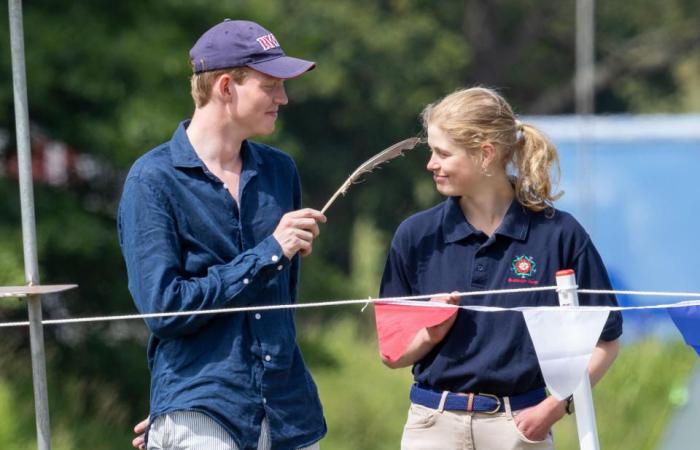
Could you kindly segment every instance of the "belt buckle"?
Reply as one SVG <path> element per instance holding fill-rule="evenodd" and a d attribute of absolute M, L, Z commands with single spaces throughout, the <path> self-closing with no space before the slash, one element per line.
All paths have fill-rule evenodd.
<path fill-rule="evenodd" d="M 483 411 L 483 413 L 492 415 L 497 413 L 499 412 L 502 405 L 501 406 L 501 401 L 499 397 L 495 395 L 482 393 L 480 393 L 477 395 L 494 399 L 496 402 L 496 407 L 492 410 L 487 411 Z"/>

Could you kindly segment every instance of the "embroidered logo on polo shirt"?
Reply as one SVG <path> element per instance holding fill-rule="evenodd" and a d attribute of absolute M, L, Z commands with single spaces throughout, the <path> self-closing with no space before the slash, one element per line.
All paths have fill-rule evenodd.
<path fill-rule="evenodd" d="M 267 35 L 263 36 L 256 39 L 258 43 L 262 46 L 263 50 L 267 51 L 273 48 L 279 47 L 280 45 L 272 33 Z"/>
<path fill-rule="evenodd" d="M 536 270 L 536 264 L 533 258 L 528 256 L 523 255 L 515 258 L 512 263 L 512 268 L 515 275 L 522 278 L 530 278 Z"/>
<path fill-rule="evenodd" d="M 518 278 L 510 277 L 506 280 L 511 283 L 524 283 L 534 285 L 539 283 L 539 281 L 531 279 L 536 270 L 536 263 L 531 256 L 522 255 L 517 257 L 512 261 L 511 268 L 514 274 Z"/>

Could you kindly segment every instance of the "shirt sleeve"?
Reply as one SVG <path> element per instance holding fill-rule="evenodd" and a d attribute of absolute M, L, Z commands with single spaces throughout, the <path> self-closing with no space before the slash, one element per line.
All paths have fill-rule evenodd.
<path fill-rule="evenodd" d="M 397 231 L 397 235 L 394 238 L 390 247 L 380 285 L 379 298 L 408 296 L 413 295 L 413 291 L 407 275 L 409 272 L 403 260 L 399 236 Z"/>
<path fill-rule="evenodd" d="M 612 290 L 612 288 L 607 271 L 599 254 L 591 240 L 587 238 L 583 246 L 574 258 L 574 263 L 573 268 L 575 271 L 577 283 L 580 287 L 590 289 Z M 618 311 L 611 311 L 600 337 L 603 341 L 612 341 L 620 337 L 622 333 L 622 314 Z M 581 305 L 610 306 L 618 306 L 615 295 L 605 294 L 579 294 L 579 302 Z"/>
<path fill-rule="evenodd" d="M 119 238 L 127 269 L 130 291 L 141 314 L 163 312 L 196 311 L 246 305 L 251 302 L 246 293 L 260 283 L 264 283 L 276 274 L 275 266 L 285 257 L 280 246 L 273 236 L 269 236 L 254 247 L 240 254 L 228 263 L 210 266 L 205 274 L 195 277 L 191 276 L 184 271 L 182 265 L 182 251 L 174 213 L 168 201 L 142 178 L 134 176 L 127 179 L 119 208 L 118 223 Z M 180 316 L 146 319 L 146 323 L 152 333 L 160 339 L 168 339 L 194 333 L 212 319 L 213 315 L 184 315 Z"/>
<path fill-rule="evenodd" d="M 296 303 L 298 295 L 299 284 L 301 263 L 298 251 L 292 258 L 290 266 L 290 275 L 289 290 L 291 303 Z M 301 185 L 298 173 L 295 167 L 294 177 L 293 206 L 293 210 L 297 210 L 301 208 Z"/>

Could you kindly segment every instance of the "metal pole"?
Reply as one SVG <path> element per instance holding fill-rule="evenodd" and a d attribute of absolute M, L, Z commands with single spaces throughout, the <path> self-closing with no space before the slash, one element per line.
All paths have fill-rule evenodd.
<path fill-rule="evenodd" d="M 589 115 L 594 113 L 595 75 L 594 47 L 595 31 L 595 0 L 577 0 L 576 5 L 576 72 L 575 79 L 576 113 L 580 115 Z"/>
<path fill-rule="evenodd" d="M 39 277 L 34 209 L 33 179 L 32 175 L 31 158 L 24 49 L 22 7 L 21 0 L 8 0 L 10 27 L 13 81 L 19 180 L 21 207 L 25 273 L 26 280 L 29 285 L 39 285 Z M 30 335 L 33 380 L 37 435 L 37 445 L 39 450 L 50 450 L 51 444 L 43 330 L 41 322 L 42 316 L 41 296 L 34 295 L 27 298 Z"/>
<path fill-rule="evenodd" d="M 580 450 L 600 450 L 597 431 L 597 427 L 591 386 L 588 372 L 582 382 L 573 394 L 575 409 L 575 415 L 580 446 Z M 561 270 L 556 273 L 556 280 L 557 286 L 561 289 L 558 291 L 560 306 L 579 306 L 576 285 L 575 272 L 572 270 Z"/>
<path fill-rule="evenodd" d="M 589 141 L 594 124 L 592 118 L 595 108 L 595 61 L 594 57 L 595 33 L 595 0 L 576 0 L 576 62 L 575 85 L 575 110 L 578 118 L 579 138 L 577 147 L 579 198 L 580 212 L 578 216 L 590 232 L 594 229 L 592 217 L 593 191 L 590 184 L 591 148 Z"/>

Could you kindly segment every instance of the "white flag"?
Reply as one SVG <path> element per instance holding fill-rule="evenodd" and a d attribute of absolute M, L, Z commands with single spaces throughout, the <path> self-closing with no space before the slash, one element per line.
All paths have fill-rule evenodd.
<path fill-rule="evenodd" d="M 600 310 L 585 311 L 581 309 L 575 310 L 553 310 L 532 309 L 522 311 L 536 351 L 537 356 L 546 384 L 550 391 L 557 399 L 562 400 L 571 395 L 582 381 L 584 376 L 588 376 L 588 364 L 592 353 L 599 339 L 610 311 Z"/>

